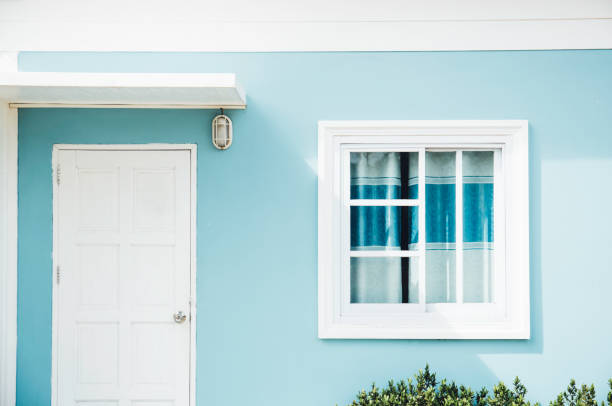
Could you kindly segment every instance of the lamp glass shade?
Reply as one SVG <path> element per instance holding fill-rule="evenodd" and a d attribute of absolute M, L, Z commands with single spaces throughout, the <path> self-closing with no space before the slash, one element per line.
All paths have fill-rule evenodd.
<path fill-rule="evenodd" d="M 225 115 L 217 115 L 212 122 L 212 142 L 215 147 L 219 149 L 224 150 L 229 148 L 232 142 L 232 123 L 230 119 Z"/>

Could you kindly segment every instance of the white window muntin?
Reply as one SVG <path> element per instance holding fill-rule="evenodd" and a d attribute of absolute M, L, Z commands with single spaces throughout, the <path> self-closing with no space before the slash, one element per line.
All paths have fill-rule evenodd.
<path fill-rule="evenodd" d="M 529 291 L 528 138 L 526 121 L 343 121 L 319 123 L 319 337 L 324 338 L 494 338 L 529 338 Z M 497 270 L 502 263 L 506 272 L 503 278 L 496 278 L 499 283 L 505 282 L 505 288 L 497 294 L 496 303 L 505 305 L 503 309 L 476 311 L 486 306 L 476 303 L 464 303 L 458 311 L 454 303 L 439 303 L 426 305 L 425 311 L 404 311 L 405 304 L 365 304 L 372 311 L 363 311 L 364 306 L 356 313 L 347 313 L 341 306 L 344 299 L 341 294 L 342 258 L 347 258 L 343 251 L 341 227 L 343 202 L 341 180 L 342 147 L 348 145 L 357 150 L 373 151 L 376 144 L 383 150 L 388 150 L 389 145 L 400 145 L 406 150 L 429 148 L 503 150 L 503 159 L 496 159 L 495 197 L 504 193 L 504 199 L 497 198 L 494 215 L 496 219 L 505 218 L 506 229 L 494 228 L 494 239 L 500 243 L 504 238 L 505 250 L 499 250 L 495 258 Z M 513 253 L 509 258 L 505 252 Z"/>

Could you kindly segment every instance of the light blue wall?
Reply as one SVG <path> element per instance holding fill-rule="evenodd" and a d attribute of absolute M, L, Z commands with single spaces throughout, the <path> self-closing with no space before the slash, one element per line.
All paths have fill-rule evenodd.
<path fill-rule="evenodd" d="M 132 72 L 235 72 L 248 93 L 248 110 L 229 112 L 235 124 L 235 141 L 229 151 L 219 152 L 209 144 L 211 111 L 46 109 L 20 110 L 19 118 L 19 275 L 17 400 L 20 406 L 49 405 L 51 364 L 51 148 L 53 143 L 138 143 L 155 142 L 198 143 L 198 262 L 197 391 L 198 405 L 234 405 L 303 406 L 344 404 L 370 382 L 410 376 L 427 362 L 442 375 L 477 387 L 519 376 L 526 382 L 532 400 L 548 401 L 573 378 L 597 384 L 603 395 L 604 381 L 612 375 L 612 252 L 610 236 L 612 217 L 612 51 L 565 51 L 553 52 L 162 54 L 21 53 L 20 70 Z M 335 119 L 526 119 L 530 121 L 531 299 L 532 340 L 525 341 L 423 341 L 317 340 L 317 307 L 317 176 L 317 121 Z"/>

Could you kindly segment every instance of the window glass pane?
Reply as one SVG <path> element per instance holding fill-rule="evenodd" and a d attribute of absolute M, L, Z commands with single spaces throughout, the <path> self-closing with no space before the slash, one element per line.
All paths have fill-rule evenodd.
<path fill-rule="evenodd" d="M 493 258 L 493 219 L 494 151 L 465 151 L 463 155 L 463 227 L 464 252 L 463 256 L 464 292 L 464 302 L 492 302 L 493 270 L 494 263 Z"/>
<path fill-rule="evenodd" d="M 401 153 L 402 171 L 402 199 L 418 199 L 418 179 L 419 175 L 418 171 L 419 165 L 419 156 L 418 152 L 408 152 L 404 153 Z M 405 185 L 407 182 L 407 188 Z"/>
<path fill-rule="evenodd" d="M 351 250 L 418 250 L 418 207 L 408 206 L 351 206 Z"/>
<path fill-rule="evenodd" d="M 418 153 L 414 152 L 352 152 L 350 156 L 351 162 L 351 199 L 418 199 Z"/>
<path fill-rule="evenodd" d="M 353 257 L 350 262 L 351 272 L 350 276 L 351 296 L 351 303 L 418 303 L 418 258 L 414 257 L 406 258 L 393 258 L 389 257 L 381 258 L 362 257 L 358 258 Z"/>
<path fill-rule="evenodd" d="M 402 258 L 402 269 L 403 299 L 403 303 L 419 303 L 419 278 L 418 280 L 419 272 L 419 257 L 410 257 L 408 258 Z"/>
<path fill-rule="evenodd" d="M 444 152 L 426 151 L 426 284 L 426 303 L 447 303 L 456 301 L 456 257 L 455 244 L 456 240 L 455 227 L 456 166 L 456 152 Z"/>

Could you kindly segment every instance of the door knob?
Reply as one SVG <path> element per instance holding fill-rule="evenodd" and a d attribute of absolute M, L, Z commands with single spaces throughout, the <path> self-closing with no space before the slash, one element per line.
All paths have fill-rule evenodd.
<path fill-rule="evenodd" d="M 177 323 L 183 323 L 186 319 L 187 318 L 186 314 L 182 311 L 179 311 L 173 315 L 174 321 Z"/>

